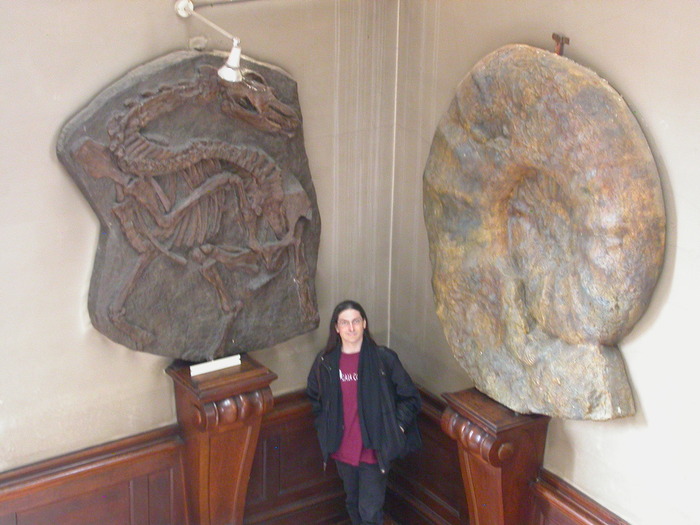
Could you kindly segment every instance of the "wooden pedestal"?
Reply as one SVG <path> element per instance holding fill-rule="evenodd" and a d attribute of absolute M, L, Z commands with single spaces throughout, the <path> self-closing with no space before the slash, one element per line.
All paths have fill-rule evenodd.
<path fill-rule="evenodd" d="M 534 494 L 532 488 L 542 465 L 549 417 L 538 415 L 519 415 L 474 389 L 443 395 L 448 405 L 442 415 L 442 430 L 457 442 L 464 487 L 469 509 L 470 525 L 525 525 L 534 523 Z"/>
<path fill-rule="evenodd" d="M 261 425 L 263 414 L 273 407 L 273 398 L 269 385 L 278 376 L 246 355 L 242 355 L 241 365 L 192 377 L 188 366 L 175 363 L 166 370 L 174 382 L 178 420 L 185 440 L 184 468 L 187 493 L 188 513 L 191 525 L 238 525 L 243 523 L 243 514 L 249 477 Z"/>

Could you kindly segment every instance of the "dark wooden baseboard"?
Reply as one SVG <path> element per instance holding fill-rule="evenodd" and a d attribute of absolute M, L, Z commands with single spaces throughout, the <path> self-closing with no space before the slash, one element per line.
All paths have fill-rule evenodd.
<path fill-rule="evenodd" d="M 421 450 L 411 454 L 395 463 L 390 474 L 386 505 L 387 511 L 398 523 L 414 525 L 460 525 L 469 523 L 466 499 L 463 491 L 459 461 L 456 445 L 441 429 L 440 420 L 445 406 L 444 401 L 421 389 L 422 409 L 419 420 L 423 446 Z"/>
<path fill-rule="evenodd" d="M 628 523 L 606 509 L 558 477 L 543 469 L 534 487 L 537 512 L 537 525 L 629 525 Z"/>
<path fill-rule="evenodd" d="M 392 517 L 401 525 L 439 525 L 468 524 L 469 520 L 460 469 L 456 443 L 442 432 L 440 421 L 446 402 L 421 389 L 423 408 L 419 421 L 424 443 L 422 450 L 398 462 L 392 471 L 387 498 L 387 509 Z M 536 512 L 536 523 L 527 525 L 629 525 L 628 523 L 605 508 L 552 473 L 542 469 L 533 487 Z"/>
<path fill-rule="evenodd" d="M 325 472 L 313 424 L 311 406 L 303 392 L 296 392 L 276 398 L 273 410 L 264 417 L 263 424 L 250 478 L 244 520 L 244 524 L 297 525 L 308 523 L 330 524 L 343 523 L 346 519 L 343 488 L 334 466 L 330 462 Z"/>
<path fill-rule="evenodd" d="M 46 524 L 83 525 L 98 523 L 105 525 L 186 525 L 186 517 L 182 463 L 183 445 L 177 426 L 171 426 L 17 469 L 0 474 L 0 525 Z M 249 483 L 244 520 L 245 524 L 286 525 L 315 524 L 336 525 L 347 523 L 342 486 L 332 463 L 324 473 L 310 407 L 302 391 L 275 398 L 275 406 L 264 418 Z M 424 448 L 395 463 L 390 476 L 386 506 L 387 511 L 400 525 L 468 525 L 468 514 L 455 442 L 442 432 L 439 421 L 446 404 L 440 399 L 422 390 L 424 408 L 419 419 Z M 544 470 L 533 487 L 538 513 L 536 525 L 628 525 L 624 521 L 554 475 Z"/>
<path fill-rule="evenodd" d="M 95 447 L 0 474 L 0 525 L 56 525 L 86 525 L 98 523 L 121 525 L 185 524 L 184 489 L 182 481 L 181 454 L 182 442 L 179 437 L 177 427 L 173 426 Z"/>

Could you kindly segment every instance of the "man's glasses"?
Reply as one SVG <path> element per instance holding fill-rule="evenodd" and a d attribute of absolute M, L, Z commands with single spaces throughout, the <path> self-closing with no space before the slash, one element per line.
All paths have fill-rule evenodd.
<path fill-rule="evenodd" d="M 340 328 L 349 328 L 352 323 L 352 326 L 356 328 L 362 325 L 363 318 L 359 317 L 352 320 L 353 321 L 343 320 L 338 320 L 336 325 Z"/>

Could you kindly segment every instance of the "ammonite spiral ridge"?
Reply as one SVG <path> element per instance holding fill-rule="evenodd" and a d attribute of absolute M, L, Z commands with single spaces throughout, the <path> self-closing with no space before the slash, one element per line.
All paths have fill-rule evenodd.
<path fill-rule="evenodd" d="M 424 214 L 429 237 L 436 309 L 454 353 L 482 391 L 515 410 L 573 418 L 608 419 L 634 413 L 634 404 L 617 343 L 628 334 L 648 306 L 664 259 L 665 215 L 659 176 L 652 154 L 638 123 L 620 95 L 595 73 L 566 58 L 522 44 L 502 47 L 481 60 L 461 83 L 448 110 L 438 125 L 424 175 Z"/>

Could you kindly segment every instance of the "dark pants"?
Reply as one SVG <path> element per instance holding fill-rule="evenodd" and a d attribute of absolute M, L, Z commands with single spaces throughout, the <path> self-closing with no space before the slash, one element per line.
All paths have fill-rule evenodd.
<path fill-rule="evenodd" d="M 387 475 L 381 472 L 377 464 L 362 463 L 357 467 L 336 460 L 337 470 L 343 482 L 346 495 L 346 506 L 353 525 L 383 525 L 383 508 L 386 489 Z"/>

